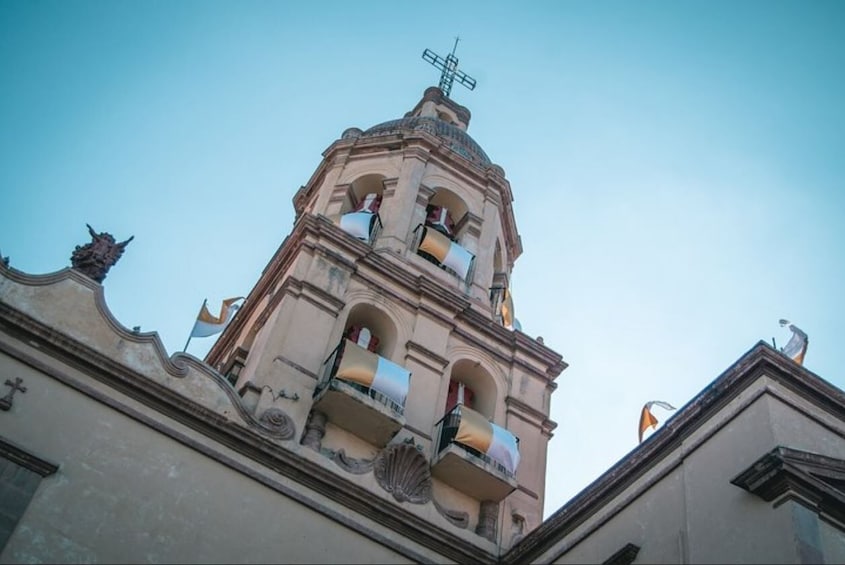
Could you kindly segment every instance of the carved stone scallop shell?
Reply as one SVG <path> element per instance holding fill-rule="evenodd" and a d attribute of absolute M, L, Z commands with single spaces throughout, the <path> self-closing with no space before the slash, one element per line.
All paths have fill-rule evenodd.
<path fill-rule="evenodd" d="M 426 504 L 431 498 L 432 486 L 429 466 L 423 454 L 413 444 L 403 443 L 389 446 L 380 453 L 374 462 L 373 472 L 378 484 L 387 491 L 391 493 L 398 502 L 406 501 L 417 504 Z"/>

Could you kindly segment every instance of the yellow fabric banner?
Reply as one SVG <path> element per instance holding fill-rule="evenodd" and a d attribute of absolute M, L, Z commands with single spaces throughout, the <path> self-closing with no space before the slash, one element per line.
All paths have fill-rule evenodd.
<path fill-rule="evenodd" d="M 487 453 L 493 439 L 493 430 L 492 426 L 485 416 L 465 406 L 460 406 L 460 413 L 461 417 L 455 441 L 474 448 L 483 453 Z"/>
<path fill-rule="evenodd" d="M 346 380 L 354 382 L 370 387 L 375 377 L 378 365 L 378 356 L 367 350 L 346 339 L 341 361 L 336 373 L 336 377 Z"/>

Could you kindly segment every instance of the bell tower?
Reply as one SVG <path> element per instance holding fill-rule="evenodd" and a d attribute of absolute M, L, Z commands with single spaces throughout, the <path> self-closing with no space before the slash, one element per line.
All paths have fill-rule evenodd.
<path fill-rule="evenodd" d="M 432 86 L 405 116 L 365 129 L 349 128 L 327 148 L 314 174 L 294 196 L 295 226 L 277 250 L 241 308 L 206 357 L 207 362 L 222 371 L 257 417 L 283 414 L 297 431 L 287 448 L 335 473 L 339 489 L 346 480 L 361 485 L 388 504 L 400 505 L 431 525 L 473 543 L 502 552 L 542 521 L 547 447 L 556 424 L 548 418 L 555 379 L 566 366 L 559 354 L 519 330 L 508 289 L 512 268 L 522 249 L 512 209 L 513 194 L 504 173 L 467 133 L 471 112 Z"/>

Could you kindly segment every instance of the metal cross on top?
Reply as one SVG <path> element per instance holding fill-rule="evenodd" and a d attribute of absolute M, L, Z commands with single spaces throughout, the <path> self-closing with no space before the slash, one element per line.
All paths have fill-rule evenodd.
<path fill-rule="evenodd" d="M 434 66 L 442 71 L 439 86 L 440 90 L 448 97 L 450 93 L 453 82 L 456 80 L 470 90 L 474 89 L 476 85 L 476 81 L 463 72 L 458 70 L 458 59 L 455 55 L 455 51 L 460 37 L 455 37 L 455 44 L 451 53 L 444 59 L 428 49 L 424 50 L 422 58 Z"/>

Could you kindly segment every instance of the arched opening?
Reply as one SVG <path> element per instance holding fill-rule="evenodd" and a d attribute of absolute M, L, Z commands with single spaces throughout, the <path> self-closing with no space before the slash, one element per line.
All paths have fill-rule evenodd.
<path fill-rule="evenodd" d="M 468 208 L 462 199 L 448 189 L 437 189 L 426 204 L 426 214 L 424 225 L 418 226 L 419 234 L 418 254 L 429 261 L 455 274 L 465 281 L 470 281 L 475 256 L 460 244 L 461 233 L 465 230 L 469 215 Z"/>
<path fill-rule="evenodd" d="M 384 447 L 404 425 L 404 409 L 410 386 L 411 373 L 404 367 L 389 360 L 397 344 L 397 327 L 386 313 L 368 303 L 359 303 L 351 307 L 346 318 L 342 323 L 339 342 L 327 358 L 313 394 L 314 401 L 312 409 L 324 413 L 331 423 L 378 447 Z"/>
<path fill-rule="evenodd" d="M 454 241 L 459 242 L 460 236 L 466 224 L 468 208 L 464 201 L 450 190 L 441 188 L 436 190 L 428 202 L 426 208 L 426 225 L 436 229 Z"/>
<path fill-rule="evenodd" d="M 519 439 L 507 429 L 494 423 L 497 394 L 496 382 L 480 362 L 462 358 L 453 364 L 450 374 L 449 388 L 443 417 L 436 425 L 433 437 L 437 438 L 433 462 L 433 474 L 464 492 L 473 493 L 485 500 L 500 500 L 516 487 L 511 481 L 519 463 Z M 508 480 L 491 489 L 478 488 L 478 483 L 487 471 L 476 472 L 479 466 L 486 469 L 488 464 Z M 458 477 L 454 465 L 463 465 L 464 478 Z M 495 497 L 490 496 L 493 490 L 499 491 Z M 463 455 L 457 456 L 455 451 L 460 451 Z M 466 478 L 473 474 L 474 478 Z"/>
<path fill-rule="evenodd" d="M 384 176 L 371 174 L 360 177 L 350 184 L 341 210 L 341 214 L 337 222 L 342 229 L 357 239 L 370 243 L 374 241 L 381 226 L 381 220 L 378 213 L 383 197 L 384 188 L 383 183 Z"/>
<path fill-rule="evenodd" d="M 380 206 L 384 191 L 383 181 L 385 177 L 377 174 L 369 174 L 358 178 L 350 184 L 341 211 L 342 214 L 353 212 L 368 211 L 373 213 L 377 213 Z"/>
<path fill-rule="evenodd" d="M 438 110 L 437 113 L 437 118 L 448 123 L 453 125 L 458 126 L 456 119 L 451 115 L 445 112 Z"/>
<path fill-rule="evenodd" d="M 482 414 L 492 420 L 495 413 L 496 399 L 497 395 L 495 382 L 490 374 L 476 361 L 461 359 L 454 364 L 450 373 L 449 387 L 444 413 L 452 409 L 461 399 L 461 392 L 464 405 Z"/>
<path fill-rule="evenodd" d="M 370 304 L 361 303 L 352 307 L 344 327 L 343 337 L 352 340 L 362 347 L 370 351 L 388 359 L 392 357 L 396 341 L 397 330 L 391 319 L 383 312 Z"/>

